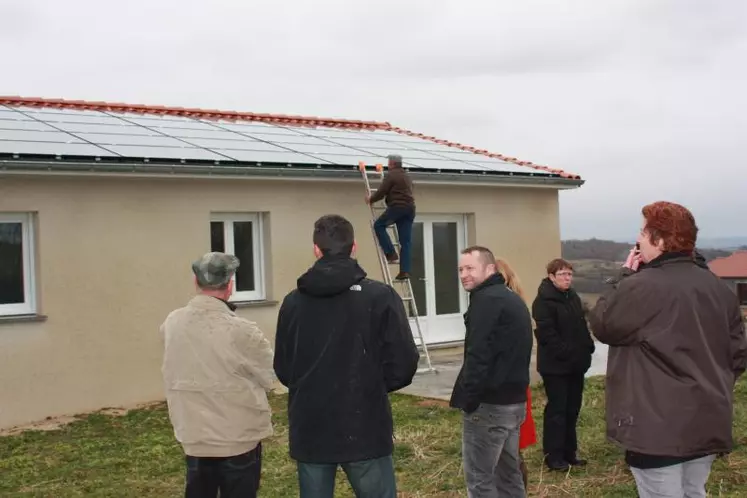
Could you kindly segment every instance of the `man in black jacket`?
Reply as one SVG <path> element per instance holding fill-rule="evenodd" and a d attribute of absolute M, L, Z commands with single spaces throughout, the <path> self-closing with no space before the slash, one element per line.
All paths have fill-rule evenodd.
<path fill-rule="evenodd" d="M 455 384 L 450 405 L 463 411 L 463 453 L 465 477 L 469 497 L 525 497 L 526 493 L 520 468 L 519 447 L 519 430 L 526 417 L 526 406 L 532 345 L 532 326 L 529 311 L 522 298 L 508 288 L 501 274 L 497 272 L 494 254 L 487 248 L 475 246 L 464 250 L 460 258 L 459 272 L 462 285 L 470 294 L 470 304 L 465 316 L 466 329 L 464 363 Z"/>
<path fill-rule="evenodd" d="M 532 313 L 537 326 L 535 332 L 538 343 L 537 354 L 537 369 L 542 377 L 547 397 L 547 402 L 544 413 L 543 436 L 543 447 L 546 464 L 550 470 L 566 471 L 572 465 L 582 466 L 587 462 L 577 457 L 578 444 L 576 427 L 582 404 L 585 374 L 590 367 L 595 346 L 588 327 L 581 299 L 572 288 L 573 268 L 570 262 L 557 258 L 547 264 L 547 276 L 539 286 L 537 296 L 532 305 Z"/>
<path fill-rule="evenodd" d="M 289 388 L 288 412 L 290 456 L 297 461 L 301 498 L 333 497 L 337 466 L 341 465 L 358 497 L 396 498 L 396 486 L 393 463 L 393 424 L 388 394 L 409 385 L 417 369 L 419 357 L 402 300 L 391 286 L 366 278 L 366 273 L 352 257 L 355 247 L 353 226 L 344 217 L 328 214 L 315 222 L 313 240 L 317 262 L 297 280 L 297 288 L 286 296 L 279 312 L 276 335 L 274 368 L 279 381 Z"/>

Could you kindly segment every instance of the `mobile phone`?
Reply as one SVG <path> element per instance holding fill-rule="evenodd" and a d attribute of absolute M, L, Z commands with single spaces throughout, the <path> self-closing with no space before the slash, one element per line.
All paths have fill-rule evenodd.
<path fill-rule="evenodd" d="M 636 250 L 636 251 L 640 251 L 640 243 L 636 242 L 635 246 Z"/>

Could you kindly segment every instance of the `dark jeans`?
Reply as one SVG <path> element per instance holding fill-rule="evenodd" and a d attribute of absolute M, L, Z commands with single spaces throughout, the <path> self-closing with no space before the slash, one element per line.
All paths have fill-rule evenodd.
<path fill-rule="evenodd" d="M 400 271 L 409 273 L 411 266 L 411 248 L 412 228 L 415 216 L 415 207 L 394 207 L 388 207 L 374 223 L 374 228 L 384 254 L 390 255 L 395 253 L 395 249 L 387 232 L 387 227 L 396 224 L 400 246 Z"/>
<path fill-rule="evenodd" d="M 396 498 L 397 494 L 393 460 L 392 455 L 370 460 L 340 464 L 347 476 L 349 482 L 357 498 Z M 335 480 L 338 464 L 315 464 L 298 462 L 300 498 L 330 498 L 334 497 Z"/>
<path fill-rule="evenodd" d="M 468 498 L 524 498 L 526 494 L 522 472 L 519 448 L 519 436 L 520 428 L 526 417 L 526 403 L 510 405 L 499 405 L 481 404 L 475 412 L 463 415 L 463 462 Z"/>
<path fill-rule="evenodd" d="M 543 437 L 543 446 L 544 454 L 556 458 L 568 459 L 575 456 L 577 449 L 577 432 L 576 427 L 582 403 L 584 384 L 584 375 L 581 373 L 568 375 L 542 375 L 547 401 L 544 412 Z"/>
<path fill-rule="evenodd" d="M 217 498 L 220 490 L 220 498 L 256 498 L 260 483 L 262 447 L 260 443 L 254 450 L 240 455 L 229 457 L 186 457 L 187 470 L 186 481 L 185 498 Z"/>

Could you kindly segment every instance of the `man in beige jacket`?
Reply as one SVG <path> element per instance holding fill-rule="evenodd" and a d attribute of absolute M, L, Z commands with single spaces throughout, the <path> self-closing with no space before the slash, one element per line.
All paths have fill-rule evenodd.
<path fill-rule="evenodd" d="M 162 369 L 170 419 L 177 439 L 185 451 L 187 468 L 185 498 L 217 498 L 219 489 L 221 498 L 255 497 L 259 487 L 261 468 L 261 441 L 272 434 L 271 413 L 266 394 L 273 386 L 273 353 L 270 343 L 254 323 L 239 317 L 234 312 L 235 306 L 228 302 L 233 290 L 233 278 L 240 262 L 235 256 L 213 252 L 205 255 L 192 265 L 198 293 L 185 306 L 170 313 L 161 327 L 164 341 L 164 353 Z"/>

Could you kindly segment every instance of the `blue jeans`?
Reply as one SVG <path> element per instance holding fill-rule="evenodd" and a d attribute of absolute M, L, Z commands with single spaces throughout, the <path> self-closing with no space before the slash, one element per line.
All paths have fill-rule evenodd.
<path fill-rule="evenodd" d="M 526 407 L 525 403 L 510 405 L 499 405 L 481 404 L 475 412 L 463 416 L 463 460 L 466 484 L 469 498 L 522 498 L 526 496 L 520 464 L 519 447 L 519 429 L 526 417 Z"/>
<path fill-rule="evenodd" d="M 217 498 L 220 490 L 220 498 L 256 498 L 260 483 L 262 448 L 260 443 L 255 449 L 240 455 L 229 457 L 200 457 L 186 456 L 187 469 L 186 480 L 185 498 Z"/>
<path fill-rule="evenodd" d="M 396 224 L 400 246 L 400 271 L 409 273 L 411 266 L 411 248 L 412 228 L 415 216 L 415 207 L 395 207 L 388 207 L 374 223 L 374 228 L 378 238 L 381 247 L 385 255 L 390 255 L 395 253 L 395 249 L 387 232 L 387 227 Z"/>
<path fill-rule="evenodd" d="M 396 498 L 397 494 L 393 460 L 392 455 L 370 460 L 340 464 L 347 476 L 349 482 L 357 498 Z M 300 498 L 334 498 L 335 480 L 338 464 L 315 464 L 298 462 Z"/>

